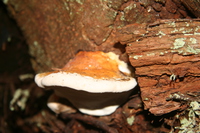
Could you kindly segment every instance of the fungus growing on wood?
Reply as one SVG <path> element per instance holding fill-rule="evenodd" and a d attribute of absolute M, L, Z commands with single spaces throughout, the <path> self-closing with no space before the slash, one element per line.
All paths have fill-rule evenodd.
<path fill-rule="evenodd" d="M 114 112 L 119 106 L 125 102 L 131 93 L 133 89 L 137 84 L 135 79 L 132 76 L 131 71 L 128 66 L 125 62 L 119 60 L 119 56 L 111 52 L 105 53 L 99 51 L 93 52 L 85 52 L 81 51 L 61 69 L 55 70 L 55 71 L 37 74 L 35 78 L 35 81 L 39 87 L 46 88 L 54 90 L 56 95 L 62 98 L 68 99 L 80 112 L 91 115 L 99 116 L 108 115 Z"/>

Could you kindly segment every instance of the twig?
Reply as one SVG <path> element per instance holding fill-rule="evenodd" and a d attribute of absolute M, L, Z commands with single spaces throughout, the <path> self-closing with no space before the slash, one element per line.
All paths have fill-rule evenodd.
<path fill-rule="evenodd" d="M 75 119 L 83 122 L 96 127 L 105 131 L 108 133 L 117 133 L 119 132 L 115 129 L 106 125 L 104 122 L 98 120 L 94 117 L 85 115 L 77 114 L 72 114 L 62 113 L 61 116 L 63 119 Z"/>

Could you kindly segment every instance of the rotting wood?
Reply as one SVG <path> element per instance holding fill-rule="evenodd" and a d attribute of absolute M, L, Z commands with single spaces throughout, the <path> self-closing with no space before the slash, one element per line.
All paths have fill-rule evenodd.
<path fill-rule="evenodd" d="M 91 21 L 87 14 L 91 12 L 90 6 L 96 5 L 93 2 L 86 0 L 86 7 L 80 6 L 81 1 L 51 1 L 50 3 L 41 1 L 16 1 L 18 0 L 8 1 L 4 0 L 8 6 L 10 12 L 14 17 L 22 31 L 28 44 L 29 44 L 33 62 L 34 71 L 45 71 L 53 66 L 57 67 L 61 66 L 65 63 L 79 50 L 95 50 L 91 45 L 96 43 L 101 44 L 98 50 L 110 51 L 114 51 L 113 44 L 120 42 L 122 44 L 128 44 L 130 49 L 132 43 L 142 42 L 142 39 L 151 38 L 159 29 L 154 28 L 164 24 L 162 22 L 167 22 L 166 20 L 155 23 L 147 27 L 147 24 L 142 24 L 140 23 L 153 22 L 158 19 L 175 18 L 190 18 L 185 9 L 179 2 L 179 0 L 174 0 L 172 1 L 179 4 L 175 4 L 171 10 L 170 4 L 172 0 L 160 0 L 156 2 L 156 0 L 138 1 L 120 1 L 117 5 L 106 1 L 104 1 L 103 5 L 97 2 L 100 8 L 93 8 L 97 14 L 93 16 Z M 161 103 L 168 101 L 169 104 L 165 106 L 165 111 L 158 114 L 169 113 L 171 104 L 179 106 L 179 101 L 176 105 L 173 100 L 177 98 L 175 96 L 179 80 L 186 80 L 179 75 L 184 75 L 189 71 L 184 69 L 183 74 L 179 73 L 178 77 L 176 73 L 172 73 L 168 71 L 160 76 L 161 71 L 164 65 L 163 64 L 152 70 L 152 68 L 144 67 L 153 73 L 153 76 L 142 72 L 146 72 L 146 70 L 137 68 L 135 73 L 139 76 L 138 80 L 141 85 L 143 99 L 146 109 L 153 104 L 147 105 L 151 102 L 145 102 L 148 101 L 148 97 L 144 97 L 144 94 L 152 94 L 154 96 L 153 102 L 160 100 L 162 95 L 166 95 L 172 90 L 176 91 L 171 96 L 161 99 Z M 130 109 L 123 105 L 123 113 L 125 112 L 125 119 L 119 119 L 119 117 L 124 117 L 122 113 L 114 113 L 115 117 L 111 119 L 118 121 L 112 126 L 115 127 L 120 125 L 119 130 L 127 133 L 129 131 L 154 132 L 145 119 L 143 114 L 139 115 L 139 118 L 136 114 L 141 111 Z M 39 132 L 38 125 L 42 123 L 37 119 L 43 117 L 39 116 L 35 116 L 35 121 L 32 122 L 34 115 L 28 111 L 28 115 L 22 117 L 17 114 L 12 112 L 12 116 L 17 116 L 17 118 L 21 117 L 20 121 L 13 124 L 17 128 L 27 132 L 26 127 L 37 128 L 36 132 Z M 109 23 L 112 19 L 107 22 L 104 19 L 100 22 L 94 18 L 102 11 L 102 6 L 108 10 L 117 10 L 117 16 L 113 23 Z M 193 71 L 192 76 L 187 76 L 187 81 L 191 83 L 184 86 L 182 90 L 186 90 L 189 88 L 193 88 L 196 83 L 198 88 L 198 80 L 193 80 L 196 78 Z M 38 103 L 34 103 L 34 100 L 38 98 L 38 93 L 36 90 L 31 98 L 31 103 L 27 109 L 32 111 L 33 105 L 38 105 Z M 145 82 L 151 87 L 159 88 L 160 85 L 167 85 L 154 93 L 151 88 L 145 92 Z M 43 128 L 48 129 L 47 131 L 51 132 L 53 126 L 49 120 L 43 122 Z M 66 129 L 71 129 L 70 124 L 74 126 L 75 131 L 80 130 L 80 124 L 70 122 L 66 125 Z M 192 100 L 199 96 L 192 92 L 189 92 L 180 99 L 180 101 L 189 95 Z M 87 15 L 80 19 L 81 13 L 80 12 L 87 8 L 87 12 L 82 12 Z M 116 26 L 114 30 L 109 34 L 106 30 L 113 27 L 112 26 Z M 59 119 L 55 117 L 53 120 L 57 125 Z M 30 117 L 30 119 L 24 122 L 24 117 Z M 79 24 L 85 17 L 84 24 Z M 174 81 L 167 81 L 170 79 L 177 79 Z M 101 15 L 102 19 L 107 15 Z M 157 128 L 157 132 L 160 132 L 160 128 Z M 147 31 L 151 31 L 152 36 Z M 53 128 L 56 133 L 57 128 Z M 171 106 L 175 109 L 176 109 L 176 106 Z M 198 69 L 192 70 L 197 72 Z M 182 22 L 186 20 L 178 20 Z M 162 32 L 158 34 L 162 36 Z M 159 105 L 159 101 L 155 105 Z M 153 112 L 153 108 L 149 111 Z M 168 5 L 164 6 L 166 2 Z M 73 13 L 80 13 L 79 15 Z M 105 23 L 109 25 L 104 26 Z M 94 24 L 96 27 L 92 28 Z M 101 33 L 99 34 L 92 34 L 94 33 Z M 136 25 L 133 28 L 132 25 Z M 155 29 L 152 31 L 149 29 Z M 178 55 L 177 57 L 183 57 Z M 130 103 L 131 106 L 134 103 Z M 164 107 L 162 105 L 158 107 Z M 14 119 L 8 119 L 11 121 Z M 83 126 L 82 129 L 86 129 Z M 74 131 L 72 128 L 70 131 Z M 132 64 L 133 66 L 137 64 Z M 151 66 L 155 68 L 152 64 Z M 137 106 L 137 104 L 132 106 Z"/>
<path fill-rule="evenodd" d="M 200 17 L 200 1 L 198 0 L 181 0 L 182 3 L 193 13 L 196 17 Z"/>
<path fill-rule="evenodd" d="M 136 68 L 136 73 L 141 90 L 141 96 L 143 100 L 145 109 L 147 109 L 155 115 L 162 115 L 170 112 L 176 110 L 186 108 L 181 102 L 174 101 L 170 101 L 166 100 L 171 94 L 179 93 L 186 96 L 188 92 L 194 93 L 195 92 L 199 92 L 200 84 L 199 76 L 200 76 L 200 36 L 200 20 L 164 20 L 156 22 L 147 26 L 145 35 L 141 37 L 136 41 L 129 43 L 126 49 L 129 56 L 130 63 Z"/>
<path fill-rule="evenodd" d="M 75 119 L 81 121 L 90 125 L 94 125 L 93 126 L 102 130 L 108 133 L 118 133 L 118 131 L 114 128 L 110 127 L 105 123 L 96 119 L 96 118 L 91 116 L 78 114 L 70 114 L 62 113 L 61 116 L 62 118 L 67 119 Z"/>
<path fill-rule="evenodd" d="M 124 0 L 116 1 L 112 0 L 110 1 L 92 0 L 76 1 L 54 0 L 46 2 L 42 1 L 21 0 L 21 1 L 16 0 L 8 1 L 5 0 L 4 2 L 13 16 L 24 35 L 29 46 L 30 56 L 35 57 L 31 59 L 34 71 L 39 72 L 49 70 L 53 67 L 61 67 L 72 58 L 73 58 L 76 53 L 81 50 L 85 50 L 89 51 L 100 50 L 106 52 L 114 51 L 118 54 L 123 54 L 120 50 L 114 47 L 114 44 L 118 42 L 118 37 L 123 40 L 129 36 L 119 36 L 115 34 L 115 31 L 130 24 L 138 24 L 154 22 L 159 19 L 178 18 L 189 18 L 185 9 L 180 3 L 176 2 L 176 3 L 171 0 L 165 0 L 162 2 L 153 0 L 137 1 L 130 1 Z"/>

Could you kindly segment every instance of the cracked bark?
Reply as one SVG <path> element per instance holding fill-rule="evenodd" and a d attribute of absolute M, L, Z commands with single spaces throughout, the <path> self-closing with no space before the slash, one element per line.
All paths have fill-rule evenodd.
<path fill-rule="evenodd" d="M 175 110 L 181 110 L 185 108 L 184 104 L 183 107 L 181 102 L 170 100 L 165 100 L 173 94 L 177 93 L 188 97 L 188 93 L 194 93 L 199 92 L 200 84 L 199 75 L 200 77 L 200 67 L 199 69 L 200 61 L 200 47 L 199 43 L 200 41 L 199 36 L 200 31 L 199 27 L 200 21 L 198 20 L 163 20 L 153 24 L 146 26 L 146 34 L 142 37 L 136 42 L 128 43 L 127 52 L 129 55 L 129 59 L 131 63 L 136 69 L 136 73 L 140 87 L 141 91 L 141 96 L 143 100 L 146 109 L 155 115 L 162 115 L 171 112 Z"/>
<path fill-rule="evenodd" d="M 89 0 L 69 1 L 61 0 L 59 1 L 55 0 L 49 1 L 13 0 L 6 3 L 9 11 L 13 16 L 23 33 L 29 46 L 33 67 L 36 72 L 40 72 L 47 71 L 54 67 L 61 68 L 80 50 L 100 50 L 106 52 L 112 51 L 120 55 L 123 60 L 131 63 L 136 69 L 136 75 L 141 91 L 141 95 L 145 109 L 150 111 L 153 115 L 162 115 L 177 110 L 181 110 L 186 108 L 187 104 L 182 105 L 182 103 L 177 101 L 174 94 L 181 95 L 180 101 L 186 97 L 192 100 L 198 100 L 199 94 L 199 78 L 200 74 L 199 69 L 199 32 L 199 20 L 181 20 L 178 18 L 190 18 L 186 9 L 182 4 L 180 0 L 163 0 L 159 1 L 153 0 L 142 1 L 124 0 L 115 1 Z M 148 130 L 154 132 L 145 120 L 145 116 L 137 114 L 142 110 L 141 106 L 137 109 L 130 108 L 127 104 L 137 106 L 141 105 L 141 100 L 131 100 L 111 116 L 105 116 L 110 121 L 115 121 L 111 125 L 121 132 L 141 131 L 148 132 Z M 74 125 L 76 131 L 80 123 Z M 135 123 L 128 122 L 130 119 Z M 71 128 L 69 125 L 67 128 Z"/>
<path fill-rule="evenodd" d="M 16 20 L 24 35 L 29 46 L 31 56 L 33 56 L 32 62 L 34 70 L 38 72 L 46 71 L 56 67 L 60 68 L 64 66 L 68 60 L 72 58 L 79 50 L 101 50 L 105 52 L 112 51 L 118 54 L 122 54 L 121 50 L 117 49 L 114 45 L 118 42 L 118 37 L 123 38 L 115 34 L 117 30 L 129 24 L 144 23 L 153 22 L 161 18 L 180 18 L 187 17 L 186 14 L 185 8 L 179 4 L 180 8 L 178 8 L 178 5 L 174 7 L 177 11 L 172 13 L 164 10 L 168 9 L 170 12 L 170 7 L 166 6 L 161 3 L 158 3 L 153 0 L 140 2 L 123 0 L 117 1 L 102 1 L 98 0 L 68 1 L 63 0 L 59 1 L 54 0 L 50 2 L 34 1 L 22 1 L 13 0 L 6 3 L 10 12 Z M 158 11 L 154 5 L 160 5 L 160 11 Z"/>

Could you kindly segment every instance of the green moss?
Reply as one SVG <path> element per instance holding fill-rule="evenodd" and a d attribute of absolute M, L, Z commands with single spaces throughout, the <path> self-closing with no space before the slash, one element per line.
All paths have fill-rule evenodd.
<path fill-rule="evenodd" d="M 154 56 L 156 54 L 154 53 L 150 53 L 145 55 L 149 56 Z"/>
<path fill-rule="evenodd" d="M 183 116 L 178 117 L 180 116 L 176 117 L 181 119 L 179 119 L 180 121 L 180 125 L 179 127 L 175 127 L 175 129 L 179 129 L 179 132 L 177 133 L 195 133 L 200 131 L 199 115 L 200 115 L 199 111 L 200 109 L 200 105 L 197 101 L 193 101 L 190 103 L 190 107 L 186 110 L 184 114 L 187 114 Z M 186 113 L 187 112 L 189 113 Z"/>
<path fill-rule="evenodd" d="M 161 31 L 160 31 L 155 35 L 159 35 L 164 36 L 167 35 Z"/>
<path fill-rule="evenodd" d="M 200 33 L 195 32 L 194 35 L 200 35 Z"/>
<path fill-rule="evenodd" d="M 127 122 L 131 127 L 133 125 L 135 118 L 136 117 L 132 116 L 127 118 Z"/>
<path fill-rule="evenodd" d="M 181 48 L 185 45 L 185 41 L 183 41 L 187 39 L 185 38 L 179 38 L 175 39 L 175 40 L 173 44 L 175 46 L 170 49 L 177 49 Z"/>
<path fill-rule="evenodd" d="M 185 30 L 182 32 L 183 34 L 193 32 L 193 31 L 192 27 L 191 29 Z"/>
<path fill-rule="evenodd" d="M 128 12 L 134 8 L 138 7 L 137 6 L 136 4 L 130 4 L 130 5 L 124 8 L 124 12 Z"/>
<path fill-rule="evenodd" d="M 85 0 L 76 0 L 76 2 L 82 5 L 84 1 Z"/>
<path fill-rule="evenodd" d="M 3 0 L 3 3 L 6 4 L 7 4 L 9 0 Z"/>
<path fill-rule="evenodd" d="M 141 55 L 136 55 L 132 57 L 135 59 L 137 59 L 144 56 Z"/>
<path fill-rule="evenodd" d="M 144 101 L 148 101 L 150 99 L 146 97 L 145 99 L 144 97 Z"/>
<path fill-rule="evenodd" d="M 169 25 L 175 27 L 176 27 L 176 23 L 174 22 L 172 22 L 167 25 Z"/>
<path fill-rule="evenodd" d="M 67 2 L 64 2 L 65 9 L 69 11 L 69 6 Z"/>
<path fill-rule="evenodd" d="M 39 42 L 35 41 L 33 42 L 34 46 L 38 46 L 38 43 Z"/>
<path fill-rule="evenodd" d="M 164 55 L 164 53 L 162 52 L 160 52 L 160 55 Z"/>
<path fill-rule="evenodd" d="M 37 42 L 39 41 L 35 41 L 31 44 L 33 45 L 29 45 L 30 50 L 29 51 L 30 55 L 37 57 L 38 57 L 40 58 L 33 59 L 31 60 L 32 66 L 35 70 L 39 70 L 36 72 L 40 72 L 45 71 L 42 69 L 46 66 L 51 67 L 53 66 L 51 61 L 46 55 L 44 50 L 42 46 L 43 45 Z M 38 64 L 42 64 L 43 65 L 38 65 Z"/>
<path fill-rule="evenodd" d="M 192 44 L 196 44 L 197 42 L 198 41 L 194 38 L 190 38 L 190 40 Z"/>
<path fill-rule="evenodd" d="M 185 55 L 194 54 L 198 54 L 200 53 L 200 49 L 198 48 L 193 47 L 194 44 L 198 44 L 197 39 L 195 38 L 188 38 L 187 40 L 187 45 L 185 41 L 186 39 L 186 38 L 179 38 L 175 39 L 175 40 L 173 44 L 173 47 L 171 47 L 172 50 L 171 51 L 172 53 L 176 53 Z"/>
<path fill-rule="evenodd" d="M 125 21 L 124 11 L 123 13 L 122 11 L 122 16 L 121 14 L 120 19 L 121 21 Z"/>
<path fill-rule="evenodd" d="M 196 49 L 192 47 L 189 45 L 186 47 L 186 52 L 194 54 L 199 54 L 200 53 L 200 49 Z"/>
<path fill-rule="evenodd" d="M 30 93 L 31 92 L 27 89 L 23 90 L 24 89 L 17 89 L 14 94 L 13 98 L 10 103 L 10 110 L 14 111 L 15 109 L 15 107 L 16 105 L 22 109 L 20 110 L 24 110 L 26 106 L 26 103 L 29 97 Z"/>
<path fill-rule="evenodd" d="M 175 28 L 173 29 L 175 30 L 171 31 L 171 33 L 175 33 L 179 31 Z"/>

